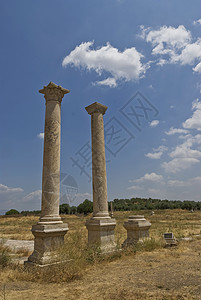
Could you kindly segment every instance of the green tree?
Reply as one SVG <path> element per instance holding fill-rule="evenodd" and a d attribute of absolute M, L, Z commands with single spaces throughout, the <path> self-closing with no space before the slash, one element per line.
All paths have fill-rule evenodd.
<path fill-rule="evenodd" d="M 11 215 L 20 214 L 18 213 L 20 212 L 15 209 L 11 209 L 4 214 L 6 215 Z"/>
<path fill-rule="evenodd" d="M 70 214 L 70 208 L 69 204 L 63 203 L 65 204 L 61 204 L 59 207 L 59 213 L 62 214 Z"/>
<path fill-rule="evenodd" d="M 77 207 L 76 206 L 72 206 L 71 208 L 70 206 L 70 214 L 76 214 L 77 210 Z"/>
<path fill-rule="evenodd" d="M 93 212 L 93 203 L 87 199 L 85 199 L 83 203 L 80 204 L 77 208 L 77 212 L 80 213 L 84 213 L 86 215 L 89 213 Z"/>

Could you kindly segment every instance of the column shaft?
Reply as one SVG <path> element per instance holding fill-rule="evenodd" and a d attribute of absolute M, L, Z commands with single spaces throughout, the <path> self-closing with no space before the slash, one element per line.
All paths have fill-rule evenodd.
<path fill-rule="evenodd" d="M 94 244 L 100 247 L 101 251 L 106 253 L 112 251 L 116 251 L 116 244 L 114 240 L 114 229 L 116 225 L 116 221 L 110 218 L 108 211 L 107 192 L 107 185 L 105 153 L 104 129 L 103 118 L 107 107 L 99 103 L 95 102 L 84 109 L 91 115 L 92 144 L 92 167 L 93 189 L 93 217 L 89 220 L 87 220 L 86 225 L 88 232 L 88 244 Z"/>
<path fill-rule="evenodd" d="M 60 125 L 61 115 L 60 117 L 61 104 L 57 101 L 47 101 L 46 105 L 45 128 L 44 141 L 43 168 L 42 189 L 42 206 L 41 219 L 53 219 L 60 220 L 59 213 L 59 208 L 60 186 Z"/>
<path fill-rule="evenodd" d="M 107 192 L 107 186 L 106 169 L 105 152 L 104 131 L 103 118 L 103 114 L 99 112 L 94 112 L 91 116 L 92 141 L 92 166 L 93 188 L 93 217 L 109 217 L 108 211 Z"/>

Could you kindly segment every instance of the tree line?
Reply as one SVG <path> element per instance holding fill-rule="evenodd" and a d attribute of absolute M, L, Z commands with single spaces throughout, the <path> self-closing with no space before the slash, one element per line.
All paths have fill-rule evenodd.
<path fill-rule="evenodd" d="M 201 202 L 192 201 L 186 200 L 187 201 L 173 200 L 164 200 L 148 198 L 133 198 L 129 199 L 114 199 L 113 201 L 108 202 L 108 209 L 110 210 L 111 206 L 111 202 L 112 202 L 113 211 L 130 211 L 147 210 L 176 209 L 197 210 L 201 210 Z M 60 214 L 82 214 L 86 215 L 93 212 L 93 202 L 87 199 L 85 199 L 82 203 L 77 206 L 71 206 L 68 204 L 60 204 L 59 209 Z M 21 213 L 15 209 L 11 209 L 4 214 L 7 215 L 21 215 L 25 216 L 30 215 L 38 215 L 42 212 L 40 210 L 30 211 L 21 211 Z"/>

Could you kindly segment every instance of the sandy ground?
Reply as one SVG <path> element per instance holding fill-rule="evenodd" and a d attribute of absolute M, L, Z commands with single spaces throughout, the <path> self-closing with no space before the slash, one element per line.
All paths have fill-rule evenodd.
<path fill-rule="evenodd" d="M 28 282 L 14 282 L 6 284 L 5 300 L 17 299 L 36 299 L 41 300 L 46 299 L 50 300 L 57 299 L 68 299 L 72 300 L 77 299 L 86 300 L 107 300 L 112 299 L 116 300 L 125 299 L 155 299 L 159 300 L 174 299 L 197 300 L 201 299 L 201 240 L 194 240 L 192 241 L 182 241 L 178 247 L 159 250 L 151 252 L 140 252 L 135 255 L 121 258 L 109 263 L 104 263 L 98 264 L 88 269 L 82 279 L 67 283 L 59 284 L 39 284 Z M 2 297 L 0 292 L 0 299 L 3 299 L 3 292 Z M 3 286 L 1 283 L 0 287 L 3 291 Z"/>

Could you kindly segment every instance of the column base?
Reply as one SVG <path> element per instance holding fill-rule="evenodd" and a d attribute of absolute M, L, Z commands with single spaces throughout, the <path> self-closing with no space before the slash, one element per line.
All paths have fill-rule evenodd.
<path fill-rule="evenodd" d="M 32 226 L 32 232 L 35 238 L 34 241 L 34 249 L 33 253 L 29 256 L 28 261 L 25 261 L 25 265 L 28 266 L 40 265 L 41 266 L 58 263 L 59 262 L 59 258 L 57 255 L 57 251 L 64 243 L 64 236 L 67 232 L 69 229 L 68 230 L 68 226 L 65 222 L 61 224 L 55 224 L 43 225 L 39 224 L 35 225 Z"/>
<path fill-rule="evenodd" d="M 115 242 L 114 241 L 114 231 L 116 224 L 116 220 L 109 217 L 110 218 L 105 218 L 101 219 L 93 218 L 89 220 L 86 222 L 86 226 L 88 231 L 88 244 L 91 245 L 96 245 L 101 248 L 100 249 L 102 253 L 107 253 L 112 252 L 117 250 L 117 246 Z"/>
<path fill-rule="evenodd" d="M 137 216 L 130 216 L 127 222 L 124 222 L 124 227 L 127 231 L 127 238 L 122 245 L 122 247 L 124 247 L 134 245 L 138 243 L 138 242 L 142 242 L 147 239 L 149 239 L 149 229 L 151 225 L 152 224 L 143 217 L 145 216 L 139 216 L 135 215 Z"/>

